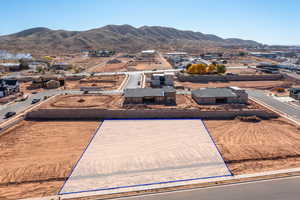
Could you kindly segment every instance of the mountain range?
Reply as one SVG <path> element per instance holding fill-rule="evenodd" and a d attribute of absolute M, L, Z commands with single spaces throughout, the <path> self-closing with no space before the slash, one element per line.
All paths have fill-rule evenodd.
<path fill-rule="evenodd" d="M 74 52 L 85 49 L 107 49 L 128 52 L 133 52 L 147 49 L 170 50 L 195 51 L 210 47 L 247 46 L 258 46 L 262 44 L 252 40 L 246 40 L 235 38 L 224 39 L 215 35 L 210 34 L 206 34 L 199 32 L 178 30 L 174 28 L 157 26 L 145 26 L 138 28 L 128 25 L 108 25 L 100 28 L 83 31 L 52 30 L 48 28 L 41 27 L 29 29 L 16 33 L 8 35 L 0 36 L 0 50 L 21 51 L 40 53 L 53 53 Z"/>

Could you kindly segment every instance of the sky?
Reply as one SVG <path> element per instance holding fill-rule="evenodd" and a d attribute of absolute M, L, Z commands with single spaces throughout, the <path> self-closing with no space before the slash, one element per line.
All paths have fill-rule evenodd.
<path fill-rule="evenodd" d="M 80 31 L 101 27 L 110 24 L 128 24 L 138 27 L 146 25 L 149 26 L 165 26 L 172 27 L 183 30 L 199 31 L 208 34 L 213 34 L 225 38 L 238 38 L 255 40 L 265 44 L 296 45 L 300 45 L 300 0 L 0 0 L 0 35 L 4 35 L 13 33 L 27 29 L 37 27 L 45 27 L 53 29 L 75 30 Z"/>

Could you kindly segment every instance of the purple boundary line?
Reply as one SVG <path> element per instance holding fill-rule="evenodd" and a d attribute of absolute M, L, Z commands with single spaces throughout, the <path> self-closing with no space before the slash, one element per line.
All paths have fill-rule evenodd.
<path fill-rule="evenodd" d="M 59 193 L 59 195 L 75 194 L 79 193 L 92 192 L 101 191 L 110 190 L 126 188 L 139 187 L 143 186 L 147 186 L 163 184 L 174 183 L 187 181 L 200 180 L 204 179 L 219 178 L 231 176 L 233 175 L 223 175 L 221 176 L 216 176 L 204 177 L 188 179 L 181 179 L 169 181 L 159 182 L 147 183 L 143 184 L 139 184 L 126 186 L 122 186 L 107 188 L 103 188 L 88 190 L 79 191 L 73 192 Z"/>
<path fill-rule="evenodd" d="M 221 153 L 213 138 L 211 134 L 206 126 L 205 122 L 202 120 L 201 121 L 205 128 L 207 132 L 210 137 L 210 138 L 215 146 L 219 154 L 223 161 L 226 166 L 226 167 L 230 173 L 231 176 L 233 176 L 233 174 L 231 170 L 229 168 L 227 164 L 224 159 L 224 158 Z"/>
<path fill-rule="evenodd" d="M 89 142 L 82 153 L 77 161 L 73 167 L 69 175 L 66 180 L 65 180 L 58 193 L 59 194 L 60 194 L 66 183 L 69 179 L 74 171 L 76 167 L 82 158 L 84 154 L 88 148 L 94 138 L 98 132 L 98 131 L 101 127 L 104 121 L 99 121 L 101 122 L 91 138 L 90 138 Z"/>

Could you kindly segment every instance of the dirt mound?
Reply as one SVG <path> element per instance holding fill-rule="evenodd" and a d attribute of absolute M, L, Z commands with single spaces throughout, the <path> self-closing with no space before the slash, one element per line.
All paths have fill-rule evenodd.
<path fill-rule="evenodd" d="M 235 118 L 243 122 L 251 122 L 256 123 L 261 121 L 261 119 L 259 117 L 255 116 L 239 116 Z"/>

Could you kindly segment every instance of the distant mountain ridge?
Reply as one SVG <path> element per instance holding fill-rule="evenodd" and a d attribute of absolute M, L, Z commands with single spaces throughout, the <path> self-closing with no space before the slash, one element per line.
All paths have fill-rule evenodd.
<path fill-rule="evenodd" d="M 138 28 L 128 25 L 108 25 L 103 27 L 84 31 L 51 30 L 51 29 L 40 27 L 29 29 L 13 34 L 2 36 L 0 36 L 0 49 L 24 51 L 28 50 L 44 52 L 61 52 L 76 51 L 84 49 L 102 49 L 106 48 L 121 51 L 138 51 L 144 49 L 152 49 L 181 50 L 192 51 L 203 48 L 207 46 L 211 47 L 234 46 L 258 46 L 262 44 L 252 40 L 244 40 L 236 38 L 224 39 L 215 35 L 209 34 L 204 34 L 200 32 L 178 30 L 178 29 L 168 27 L 152 26 L 145 26 Z"/>

